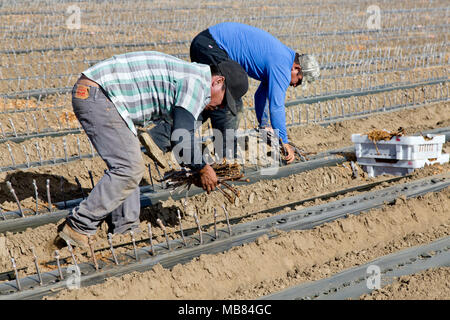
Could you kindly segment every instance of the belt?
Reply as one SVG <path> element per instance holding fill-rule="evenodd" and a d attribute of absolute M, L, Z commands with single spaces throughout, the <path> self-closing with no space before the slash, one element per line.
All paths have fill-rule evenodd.
<path fill-rule="evenodd" d="M 100 85 L 93 81 L 88 78 L 82 74 L 80 78 L 77 80 L 76 84 L 98 88 L 99 88 L 101 92 L 105 95 L 106 99 L 112 102 L 109 97 L 108 95 Z M 79 93 L 77 88 L 77 90 L 76 97 L 83 99 L 86 99 L 89 95 L 89 90 L 81 90 Z"/>
<path fill-rule="evenodd" d="M 100 86 L 95 82 L 86 77 L 87 76 L 82 75 L 77 81 L 77 84 L 87 85 L 88 86 L 95 87 L 99 88 Z"/>

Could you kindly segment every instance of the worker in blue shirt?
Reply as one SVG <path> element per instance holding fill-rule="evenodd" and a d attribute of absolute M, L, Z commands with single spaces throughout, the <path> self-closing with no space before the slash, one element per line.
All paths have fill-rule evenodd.
<path fill-rule="evenodd" d="M 286 91 L 289 86 L 295 87 L 304 83 L 313 81 L 320 76 L 320 68 L 314 56 L 306 54 L 299 54 L 282 43 L 270 33 L 252 26 L 231 22 L 224 22 L 210 27 L 197 35 L 191 43 L 190 52 L 191 61 L 211 65 L 230 59 L 239 63 L 251 78 L 261 81 L 259 86 L 254 96 L 255 111 L 260 128 L 268 127 L 268 117 L 265 112 L 270 114 L 271 127 L 280 137 L 287 152 L 286 159 L 287 163 L 291 163 L 295 157 L 293 148 L 289 144 L 286 127 L 285 102 Z M 203 111 L 203 120 L 210 118 L 213 128 L 219 129 L 224 135 L 224 145 L 225 143 L 225 129 L 238 129 L 239 120 L 242 115 L 242 100 L 240 99 L 235 105 L 236 112 L 232 112 L 231 108 L 226 108 L 214 111 Z"/>

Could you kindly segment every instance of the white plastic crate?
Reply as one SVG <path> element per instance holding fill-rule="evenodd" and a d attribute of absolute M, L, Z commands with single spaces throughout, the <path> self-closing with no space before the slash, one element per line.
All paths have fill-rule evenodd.
<path fill-rule="evenodd" d="M 399 175 L 405 175 L 410 173 L 414 171 L 415 169 L 422 168 L 426 165 L 430 165 L 438 163 L 443 164 L 449 162 L 450 154 L 441 154 L 438 158 L 434 159 L 416 160 L 393 160 L 385 159 L 363 158 L 357 158 L 357 163 L 362 166 L 364 171 L 368 173 L 369 177 L 373 177 L 384 174 Z"/>
<path fill-rule="evenodd" d="M 425 136 L 431 140 L 427 140 L 422 136 L 396 136 L 388 141 L 376 141 L 376 147 L 373 141 L 370 140 L 367 135 L 356 134 L 352 134 L 352 142 L 354 142 L 355 148 L 355 154 L 357 158 L 397 159 L 398 160 L 424 160 L 432 158 L 438 158 L 442 152 L 442 147 L 445 142 L 445 135 L 438 135 L 428 134 Z"/>

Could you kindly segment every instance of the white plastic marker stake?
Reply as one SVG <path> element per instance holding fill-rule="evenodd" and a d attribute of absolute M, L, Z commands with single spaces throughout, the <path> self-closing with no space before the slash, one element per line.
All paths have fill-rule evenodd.
<path fill-rule="evenodd" d="M 177 209 L 177 215 L 179 223 L 181 235 L 182 236 L 183 244 L 186 246 L 187 245 L 186 242 L 184 235 L 183 229 L 182 227 L 181 218 L 180 211 L 181 210 Z"/>
<path fill-rule="evenodd" d="M 18 290 L 20 291 L 22 290 L 19 277 L 16 265 L 15 260 L 12 256 L 11 259 L 12 264 L 15 274 L 16 282 Z"/>
<path fill-rule="evenodd" d="M 153 245 L 152 237 L 152 233 L 151 224 L 149 221 L 148 226 L 149 239 L 150 245 L 151 255 L 154 255 L 155 253 Z"/>
<path fill-rule="evenodd" d="M 34 180 L 33 178 L 32 183 L 34 188 L 35 194 L 35 200 L 36 206 L 35 213 L 38 214 L 38 190 L 36 182 L 35 178 Z"/>
<path fill-rule="evenodd" d="M 217 211 L 215 207 L 214 210 L 214 225 L 215 239 L 218 239 L 217 221 Z"/>
<path fill-rule="evenodd" d="M 16 165 L 12 150 L 9 144 L 6 144 L 11 158 L 12 163 L 12 167 L 15 167 Z"/>
<path fill-rule="evenodd" d="M 77 269 L 78 267 L 78 265 L 75 258 L 72 247 L 69 241 L 66 241 L 67 247 L 68 247 L 68 251 L 69 251 L 72 257 L 73 261 L 74 264 Z"/>
<path fill-rule="evenodd" d="M 158 218 L 156 221 L 160 228 L 163 230 L 167 245 L 168 250 L 171 250 L 168 237 L 166 229 L 161 220 Z"/>
<path fill-rule="evenodd" d="M 230 237 L 232 233 L 231 229 L 231 226 L 229 220 L 229 216 L 227 210 L 226 210 L 224 205 L 222 205 L 222 207 L 225 213 L 226 217 L 227 224 Z"/>
<path fill-rule="evenodd" d="M 21 217 L 25 217 L 19 200 L 14 190 L 10 181 L 7 181 L 6 183 L 8 188 L 10 192 L 13 196 L 18 206 Z"/>
<path fill-rule="evenodd" d="M 200 244 L 203 244 L 203 239 L 202 232 L 199 220 L 197 215 L 195 211 L 194 213 L 194 218 L 198 228 L 199 236 L 200 240 Z"/>
<path fill-rule="evenodd" d="M 99 268 L 95 254 L 95 251 L 93 245 L 93 241 L 91 237 L 92 236 L 88 236 L 88 243 L 90 250 L 94 265 L 94 266 L 97 272 L 99 269 Z"/>
<path fill-rule="evenodd" d="M 30 162 L 29 155 L 27 149 L 25 145 L 22 145 L 23 152 L 25 156 L 25 160 L 26 162 L 27 168 L 30 168 L 31 164 L 30 166 Z"/>
<path fill-rule="evenodd" d="M 58 250 L 55 250 L 55 257 L 57 265 L 59 275 L 60 279 L 60 280 L 64 280 L 64 278 L 61 267 L 60 262 L 60 255 Z"/>
<path fill-rule="evenodd" d="M 140 260 L 138 258 L 138 256 L 137 249 L 135 241 L 134 233 L 131 229 L 130 231 L 130 234 L 133 245 L 134 252 L 136 261 Z"/>
<path fill-rule="evenodd" d="M 110 233 L 108 233 L 108 240 L 110 247 L 111 252 L 115 263 L 117 265 L 119 265 L 113 246 L 112 239 L 112 234 Z"/>
<path fill-rule="evenodd" d="M 50 192 L 50 181 L 48 178 L 46 181 L 47 201 L 48 199 L 48 209 L 50 213 L 52 210 L 52 204 Z"/>
<path fill-rule="evenodd" d="M 43 283 L 42 278 L 38 263 L 37 257 L 34 250 L 34 247 L 31 247 L 31 249 L 34 261 L 35 266 L 39 281 L 39 283 L 42 287 Z"/>

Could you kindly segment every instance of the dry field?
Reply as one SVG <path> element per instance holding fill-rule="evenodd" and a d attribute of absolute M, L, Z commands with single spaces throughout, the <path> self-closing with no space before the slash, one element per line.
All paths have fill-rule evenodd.
<path fill-rule="evenodd" d="M 27 285 L 26 279 L 36 278 L 35 253 L 41 274 L 56 272 L 55 250 L 59 250 L 63 270 L 73 264 L 71 253 L 55 239 L 62 217 L 45 220 L 47 216 L 67 213 L 73 201 L 87 196 L 95 183 L 102 178 L 106 166 L 92 147 L 71 109 L 70 90 L 80 73 L 92 64 L 115 54 L 140 50 L 157 50 L 188 60 L 190 39 L 209 26 L 226 20 L 250 24 L 269 31 L 298 52 L 315 54 L 321 66 L 321 79 L 305 88 L 289 89 L 286 96 L 286 115 L 290 141 L 313 155 L 352 146 L 351 135 L 378 129 L 394 131 L 401 127 L 409 135 L 440 129 L 444 133 L 450 131 L 448 24 L 449 4 L 445 1 L 378 1 L 381 21 L 379 27 L 371 25 L 370 1 L 344 1 L 324 0 L 311 2 L 262 0 L 240 1 L 118 1 L 89 3 L 53 1 L 6 1 L 0 7 L 0 187 L 0 299 L 19 293 L 10 257 L 14 257 L 24 293 L 46 286 Z M 326 279 L 384 256 L 450 237 L 450 190 L 448 186 L 440 190 L 409 198 L 403 197 L 357 214 L 348 214 L 309 228 L 284 231 L 276 228 L 252 241 L 212 253 L 204 252 L 168 266 L 158 263 L 143 269 L 136 268 L 98 282 L 82 281 L 79 289 L 60 288 L 39 294 L 39 299 L 214 299 L 258 299 L 294 286 Z M 141 181 L 142 194 L 156 199 L 142 207 L 140 233 L 135 234 L 136 245 L 141 251 L 139 261 L 133 261 L 133 246 L 129 235 L 114 235 L 115 254 L 124 257 L 120 265 L 137 265 L 176 253 L 215 245 L 214 241 L 199 244 L 195 213 L 201 224 L 204 235 L 214 235 L 214 209 L 219 213 L 217 228 L 228 230 L 222 205 L 228 212 L 233 227 L 359 195 L 364 185 L 375 183 L 374 191 L 437 176 L 450 179 L 450 163 L 428 166 L 396 180 L 390 174 L 370 178 L 360 165 L 355 176 L 351 167 L 354 151 L 339 154 L 341 161 L 266 179 L 238 185 L 240 196 L 231 204 L 220 192 L 191 194 L 186 200 L 166 197 L 156 180 L 160 173 L 146 155 L 150 170 Z M 449 261 L 443 266 L 438 266 L 400 277 L 376 290 L 370 290 L 351 299 L 431 299 L 450 300 Z M 94 242 L 96 259 L 114 271 L 105 223 L 99 229 Z M 239 126 L 245 132 L 254 127 L 253 95 L 258 85 L 258 81 L 250 80 L 250 88 L 244 99 L 245 115 Z M 177 210 L 186 234 L 193 241 L 186 248 L 180 245 L 169 252 L 165 249 L 166 237 L 155 221 L 160 218 L 171 241 L 181 241 Z M 78 264 L 91 266 L 82 276 L 102 273 L 92 268 L 92 253 L 74 249 L 74 256 Z M 13 221 L 29 221 L 36 218 L 44 220 L 34 226 L 8 230 L 7 223 Z M 149 255 L 148 222 L 153 226 L 153 244 L 160 245 L 158 255 Z M 26 217 L 19 217 L 19 206 L 9 188 L 10 183 Z M 73 27 L 77 12 L 80 7 L 80 25 Z M 259 168 L 246 163 L 247 174 Z M 443 153 L 450 153 L 450 143 L 443 144 Z M 39 192 L 37 205 L 33 180 Z M 1 289 L 8 285 L 12 288 L 7 294 Z M 223 239 L 236 237 L 223 232 Z M 46 190 L 50 185 L 50 203 Z M 74 5 L 76 11 L 66 11 Z M 331 197 L 320 197 L 334 192 Z"/>

